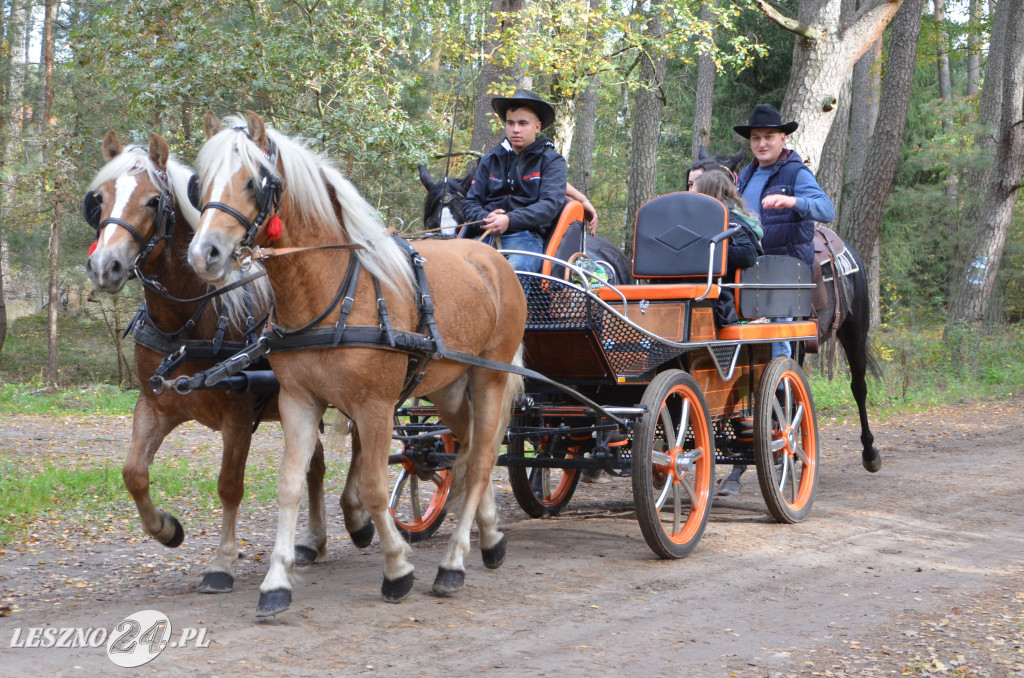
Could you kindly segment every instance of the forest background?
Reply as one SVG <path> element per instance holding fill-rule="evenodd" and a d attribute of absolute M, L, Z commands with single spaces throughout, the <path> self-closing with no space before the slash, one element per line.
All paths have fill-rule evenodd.
<path fill-rule="evenodd" d="M 874 347 L 885 368 L 885 389 L 875 389 L 876 402 L 954 391 L 967 381 L 1001 393 L 1023 384 L 1024 228 L 1017 202 L 1024 152 L 1024 0 L 902 0 L 797 0 L 726 3 L 653 0 L 249 0 L 237 2 L 4 0 L 0 5 L 0 265 L 0 400 L 20 397 L 28 389 L 135 383 L 120 335 L 142 297 L 132 284 L 116 300 L 91 294 L 83 267 L 94 233 L 80 217 L 79 203 L 102 160 L 100 140 L 112 128 L 124 142 L 148 145 L 152 131 L 164 136 L 179 159 L 190 164 L 204 140 L 201 119 L 208 109 L 222 116 L 250 109 L 334 159 L 387 220 L 398 217 L 412 230 L 422 223 L 423 190 L 415 166 L 425 163 L 435 178 L 464 174 L 477 156 L 502 138 L 489 99 L 526 86 L 555 103 L 559 122 L 550 130 L 569 163 L 570 181 L 587 193 L 600 215 L 599 233 L 629 249 L 634 212 L 646 199 L 685 187 L 685 174 L 700 144 L 729 157 L 748 145 L 731 127 L 745 123 L 755 102 L 773 103 L 802 126 L 790 139 L 837 205 L 836 229 L 862 252 L 873 283 Z"/>

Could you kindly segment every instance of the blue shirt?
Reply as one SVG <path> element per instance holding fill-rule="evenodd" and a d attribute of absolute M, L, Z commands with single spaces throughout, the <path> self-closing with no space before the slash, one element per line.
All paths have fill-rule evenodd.
<path fill-rule="evenodd" d="M 823 223 L 831 223 L 835 217 L 834 205 L 818 184 L 810 171 L 798 171 L 794 187 L 796 204 L 794 208 L 800 217 Z M 761 216 L 760 196 L 773 166 L 764 167 L 759 166 L 755 170 L 742 195 L 749 211 Z"/>

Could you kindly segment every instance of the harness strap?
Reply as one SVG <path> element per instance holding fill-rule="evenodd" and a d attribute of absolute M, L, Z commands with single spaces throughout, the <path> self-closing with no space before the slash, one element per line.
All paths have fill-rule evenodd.
<path fill-rule="evenodd" d="M 832 268 L 833 286 L 835 298 L 835 305 L 834 314 L 829 333 L 828 377 L 831 382 L 834 375 L 835 346 L 838 328 L 842 321 L 843 303 L 842 280 L 838 269 L 837 254 L 829 238 L 823 235 L 823 239 L 829 254 Z"/>

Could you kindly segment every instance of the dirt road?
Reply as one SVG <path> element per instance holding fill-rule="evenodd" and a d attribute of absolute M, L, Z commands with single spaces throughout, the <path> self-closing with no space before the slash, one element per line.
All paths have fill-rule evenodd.
<path fill-rule="evenodd" d="M 0 675 L 129 675 L 109 662 L 104 648 L 10 648 L 15 629 L 49 626 L 112 629 L 129 614 L 151 608 L 167 615 L 176 638 L 182 627 L 205 628 L 210 647 L 170 647 L 132 674 L 219 676 L 285 675 L 477 676 L 481 675 L 694 676 L 857 676 L 919 675 L 1024 677 L 1024 405 L 987 402 L 892 418 L 875 428 L 886 465 L 874 476 L 861 469 L 856 430 L 850 423 L 821 421 L 822 467 L 816 504 L 806 523 L 780 526 L 768 517 L 751 470 L 739 497 L 717 498 L 705 536 L 694 554 L 680 561 L 659 561 L 648 551 L 633 515 L 629 481 L 580 486 L 569 508 L 556 519 L 529 520 L 515 504 L 502 470 L 495 481 L 510 552 L 503 568 L 488 572 L 473 555 L 464 592 L 451 599 L 434 598 L 428 592 L 451 525 L 415 549 L 416 588 L 407 602 L 389 606 L 379 596 L 382 560 L 375 544 L 362 553 L 345 537 L 336 500 L 329 501 L 330 552 L 326 561 L 303 570 L 290 612 L 261 623 L 254 616 L 259 584 L 273 546 L 273 507 L 248 505 L 239 529 L 246 542 L 234 593 L 209 597 L 193 592 L 219 530 L 215 516 L 186 525 L 186 544 L 172 551 L 144 537 L 135 523 L 122 526 L 106 539 L 64 539 L 9 547 L 0 556 L 0 602 L 13 611 L 0 619 Z M 128 437 L 129 421 L 113 419 L 86 427 L 93 437 L 63 428 L 62 440 L 77 440 L 76 452 L 118 456 Z M 2 444 L 34 455 L 48 445 L 44 421 L 25 418 L 6 422 Z M 272 454 L 281 438 L 273 429 L 260 435 L 254 454 Z M 189 440 L 215 440 L 191 428 Z"/>

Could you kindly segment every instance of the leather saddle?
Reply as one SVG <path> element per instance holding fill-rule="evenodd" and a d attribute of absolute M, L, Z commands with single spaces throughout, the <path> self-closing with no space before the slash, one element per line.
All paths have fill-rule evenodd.
<path fill-rule="evenodd" d="M 857 262 L 841 237 L 830 229 L 820 225 L 816 226 L 813 242 L 814 250 L 813 280 L 816 286 L 812 298 L 815 319 L 818 327 L 818 344 L 828 339 L 831 343 L 829 355 L 829 376 L 831 380 L 836 333 L 849 313 L 851 306 L 852 284 L 849 277 L 859 270 Z M 816 353 L 819 346 L 807 346 L 808 353 Z"/>

